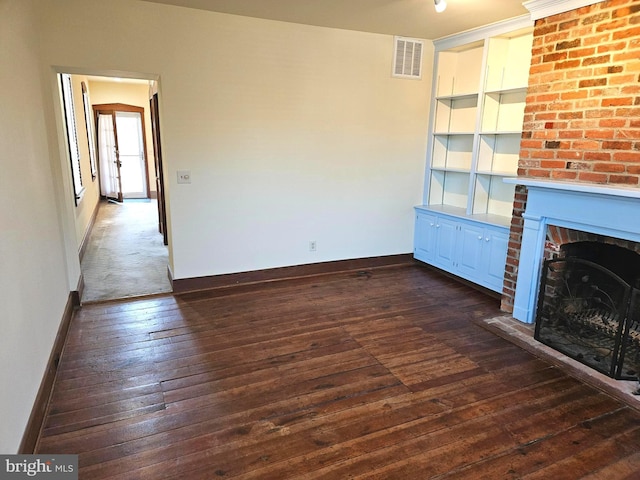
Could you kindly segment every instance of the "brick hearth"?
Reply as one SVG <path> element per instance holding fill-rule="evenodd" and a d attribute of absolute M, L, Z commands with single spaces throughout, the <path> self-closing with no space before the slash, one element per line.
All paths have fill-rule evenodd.
<path fill-rule="evenodd" d="M 478 324 L 515 344 L 557 367 L 563 371 L 599 389 L 608 393 L 633 408 L 640 410 L 640 395 L 636 395 L 639 385 L 637 381 L 615 380 L 541 343 L 534 339 L 534 324 L 525 324 L 508 315 L 504 315 L 484 320 L 479 320 Z"/>

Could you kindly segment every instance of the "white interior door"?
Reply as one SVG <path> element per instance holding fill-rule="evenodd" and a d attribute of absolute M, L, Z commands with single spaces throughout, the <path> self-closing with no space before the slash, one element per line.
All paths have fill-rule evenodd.
<path fill-rule="evenodd" d="M 122 193 L 124 198 L 147 198 L 146 165 L 144 154 L 144 147 L 141 115 L 137 112 L 118 112 L 115 113 L 116 117 L 116 125 L 117 143 L 120 165 L 120 176 L 122 188 Z"/>
<path fill-rule="evenodd" d="M 117 153 L 117 146 L 114 128 L 115 125 L 113 115 L 101 113 L 98 116 L 98 139 L 100 180 L 101 194 L 106 197 L 122 201 L 122 195 L 120 183 L 119 163 Z"/>

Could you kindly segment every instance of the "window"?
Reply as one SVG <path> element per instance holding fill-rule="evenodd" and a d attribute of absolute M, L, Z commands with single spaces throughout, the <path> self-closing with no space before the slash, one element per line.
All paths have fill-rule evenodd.
<path fill-rule="evenodd" d="M 92 178 L 94 181 L 97 175 L 96 158 L 95 137 L 92 110 L 90 103 L 89 94 L 85 82 L 81 82 L 82 89 L 84 112 L 90 160 L 90 167 Z"/>
<path fill-rule="evenodd" d="M 76 206 L 84 190 L 82 182 L 82 178 L 80 166 L 80 157 L 76 124 L 71 77 L 69 74 L 60 74 L 61 82 L 64 112 L 71 168 L 71 169 Z"/>

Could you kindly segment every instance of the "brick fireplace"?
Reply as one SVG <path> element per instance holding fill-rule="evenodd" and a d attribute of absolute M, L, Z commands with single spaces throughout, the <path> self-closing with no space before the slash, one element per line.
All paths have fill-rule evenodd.
<path fill-rule="evenodd" d="M 531 14 L 535 20 L 533 51 L 520 154 L 516 192 L 510 235 L 501 308 L 519 320 L 529 323 L 533 322 L 540 269 L 549 227 L 561 227 L 633 242 L 640 242 L 640 0 L 606 0 L 548 16 Z M 524 4 L 546 4 L 535 0 Z"/>
<path fill-rule="evenodd" d="M 535 316 L 535 339 L 612 378 L 630 380 L 637 380 L 640 373 L 640 243 L 552 225 L 547 225 L 546 259 L 543 265 Z"/>
<path fill-rule="evenodd" d="M 526 323 L 534 323 L 535 311 L 542 262 L 544 258 L 550 231 L 557 232 L 561 229 L 579 232 L 586 237 L 598 236 L 606 239 L 610 243 L 640 243 L 640 188 L 618 187 L 572 182 L 518 178 L 516 181 L 527 188 L 528 194 L 526 211 L 521 215 L 523 225 L 518 260 L 518 276 L 512 311 L 515 318 Z"/>

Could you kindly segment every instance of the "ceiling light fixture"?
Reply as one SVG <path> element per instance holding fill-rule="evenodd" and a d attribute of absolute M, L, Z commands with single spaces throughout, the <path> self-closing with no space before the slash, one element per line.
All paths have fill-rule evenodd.
<path fill-rule="evenodd" d="M 446 0 L 434 0 L 435 5 L 435 9 L 437 13 L 441 13 L 442 12 L 446 9 L 447 5 Z"/>

